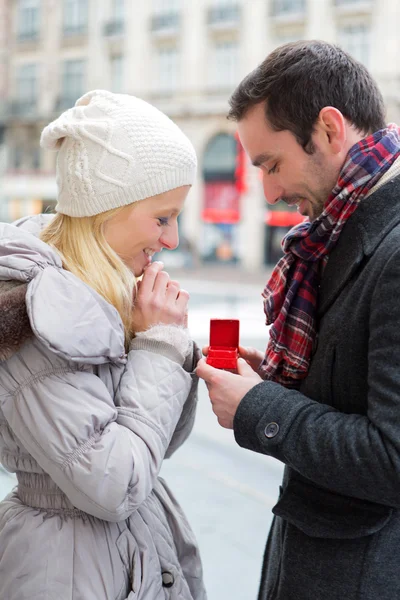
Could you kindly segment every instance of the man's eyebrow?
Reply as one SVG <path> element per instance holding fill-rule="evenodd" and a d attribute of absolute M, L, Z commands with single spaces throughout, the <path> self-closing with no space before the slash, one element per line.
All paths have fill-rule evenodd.
<path fill-rule="evenodd" d="M 258 155 L 255 158 L 252 162 L 253 166 L 258 167 L 262 164 L 273 159 L 274 158 L 272 154 L 266 152 Z"/>

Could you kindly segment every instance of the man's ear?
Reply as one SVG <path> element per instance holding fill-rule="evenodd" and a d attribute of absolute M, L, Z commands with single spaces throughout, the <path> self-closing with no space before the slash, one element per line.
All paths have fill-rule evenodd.
<path fill-rule="evenodd" d="M 327 106 L 320 111 L 315 128 L 315 133 L 318 140 L 318 144 L 323 146 L 328 153 L 335 154 L 340 154 L 346 146 L 347 136 L 347 124 L 345 118 L 339 110 L 331 106 Z"/>

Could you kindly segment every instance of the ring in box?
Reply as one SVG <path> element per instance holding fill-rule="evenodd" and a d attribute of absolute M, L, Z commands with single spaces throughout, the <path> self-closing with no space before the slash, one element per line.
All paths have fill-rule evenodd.
<path fill-rule="evenodd" d="M 238 351 L 239 341 L 239 319 L 210 319 L 210 341 L 208 354 L 206 363 L 216 368 L 233 371 L 237 371 L 237 361 L 239 357 Z"/>

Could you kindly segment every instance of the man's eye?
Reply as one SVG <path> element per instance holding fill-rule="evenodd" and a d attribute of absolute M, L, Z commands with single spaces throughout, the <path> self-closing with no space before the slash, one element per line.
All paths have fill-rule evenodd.
<path fill-rule="evenodd" d="M 168 225 L 169 223 L 168 224 L 169 219 L 166 217 L 162 217 L 158 218 L 158 220 L 161 226 L 162 225 Z"/>
<path fill-rule="evenodd" d="M 277 167 L 277 163 L 272 166 L 274 167 L 272 167 L 268 170 L 268 174 L 272 174 L 276 172 Z"/>

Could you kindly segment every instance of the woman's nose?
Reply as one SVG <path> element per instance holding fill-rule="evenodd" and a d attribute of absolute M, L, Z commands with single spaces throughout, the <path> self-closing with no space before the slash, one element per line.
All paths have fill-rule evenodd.
<path fill-rule="evenodd" d="M 160 241 L 164 247 L 171 250 L 175 249 L 179 245 L 179 241 L 178 224 L 174 223 L 165 228 L 161 237 Z"/>

